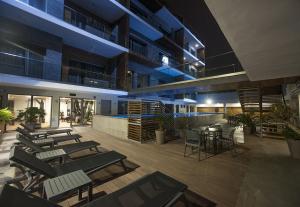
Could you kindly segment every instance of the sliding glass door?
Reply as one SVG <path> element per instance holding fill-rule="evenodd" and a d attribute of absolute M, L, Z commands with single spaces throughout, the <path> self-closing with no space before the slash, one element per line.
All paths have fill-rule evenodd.
<path fill-rule="evenodd" d="M 83 125 L 90 125 L 92 124 L 92 120 L 95 110 L 95 100 L 86 99 L 72 98 L 60 98 L 60 124 L 59 122 L 60 127 L 80 126 Z"/>

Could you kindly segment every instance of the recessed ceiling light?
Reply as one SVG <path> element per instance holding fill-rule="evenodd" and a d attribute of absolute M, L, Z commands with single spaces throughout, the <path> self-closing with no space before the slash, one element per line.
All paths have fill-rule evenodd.
<path fill-rule="evenodd" d="M 199 44 L 195 44 L 196 49 L 198 46 L 199 48 Z"/>

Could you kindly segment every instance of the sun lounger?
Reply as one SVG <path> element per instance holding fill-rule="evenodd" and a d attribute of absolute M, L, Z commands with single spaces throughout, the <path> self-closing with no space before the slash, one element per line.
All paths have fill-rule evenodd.
<path fill-rule="evenodd" d="M 66 133 L 69 135 L 71 135 L 72 129 L 70 128 L 64 128 L 52 129 L 48 129 L 36 130 L 27 125 L 23 123 L 20 123 L 21 126 L 30 133 L 35 134 L 40 134 L 38 133 L 43 134 L 52 135 Z"/>
<path fill-rule="evenodd" d="M 98 171 L 109 166 L 120 162 L 125 171 L 126 167 L 122 161 L 127 157 L 115 151 L 111 151 L 82 158 L 59 165 L 55 166 L 51 166 L 51 165 L 45 162 L 26 152 L 19 146 L 15 146 L 11 149 L 10 156 L 9 160 L 17 163 L 32 170 L 41 175 L 43 175 L 48 178 L 52 178 L 78 170 L 82 170 L 88 174 Z"/>
<path fill-rule="evenodd" d="M 39 159 L 48 160 L 54 158 L 64 158 L 68 155 L 77 152 L 88 149 L 95 149 L 98 153 L 99 151 L 97 147 L 99 145 L 101 145 L 99 143 L 94 141 L 90 141 L 75 143 L 63 145 L 56 146 L 51 148 L 43 148 L 25 137 L 21 135 L 20 134 L 17 138 L 23 145 L 31 149 Z"/>
<path fill-rule="evenodd" d="M 179 199 L 183 199 L 185 202 L 184 192 L 188 187 L 184 184 L 158 171 L 151 174 L 147 175 L 120 189 L 112 193 L 95 200 L 83 206 L 84 207 L 122 207 L 129 206 L 158 207 L 171 206 Z"/>
<path fill-rule="evenodd" d="M 7 184 L 3 186 L 3 188 L 0 195 L 0 206 L 7 207 L 18 207 L 22 206 L 35 207 L 60 207 L 60 206 L 51 202 L 47 200 L 45 200 L 39 197 L 23 191 L 11 186 Z"/>
<path fill-rule="evenodd" d="M 160 172 L 155 172 L 145 176 L 118 190 L 112 193 L 96 199 L 84 205 L 83 207 L 119 207 L 136 206 L 151 207 L 153 206 L 158 207 L 162 207 L 171 206 L 181 199 L 185 202 L 186 206 L 188 206 L 184 196 L 184 192 L 188 187 L 184 184 Z M 0 205 L 8 207 L 29 206 L 33 207 L 40 206 L 52 207 L 53 206 L 58 207 L 50 202 L 24 192 L 12 187 L 6 185 L 3 190 L 0 197 Z M 13 202 L 11 197 L 17 197 L 18 201 Z"/>
<path fill-rule="evenodd" d="M 42 138 L 38 138 L 30 134 L 25 130 L 20 128 L 17 128 L 16 131 L 20 133 L 22 135 L 32 140 L 36 140 L 35 143 L 40 145 L 43 146 L 51 145 L 52 141 L 55 145 L 56 144 L 60 142 L 68 141 L 73 140 L 77 142 L 81 142 L 80 141 L 81 136 L 78 134 L 69 135 L 59 136 L 55 136 Z"/>

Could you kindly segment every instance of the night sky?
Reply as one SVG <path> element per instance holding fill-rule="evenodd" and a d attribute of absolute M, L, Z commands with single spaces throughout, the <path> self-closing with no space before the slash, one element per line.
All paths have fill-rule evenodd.
<path fill-rule="evenodd" d="M 213 68 L 227 65 L 232 64 L 240 64 L 234 53 L 230 53 L 224 56 L 220 56 L 215 58 L 208 58 L 210 57 L 231 51 L 232 49 L 222 32 L 215 20 L 213 16 L 203 0 L 160 0 L 160 2 L 167 6 L 174 14 L 179 16 L 184 19 L 184 23 L 203 43 L 206 47 L 206 64 L 206 68 Z"/>

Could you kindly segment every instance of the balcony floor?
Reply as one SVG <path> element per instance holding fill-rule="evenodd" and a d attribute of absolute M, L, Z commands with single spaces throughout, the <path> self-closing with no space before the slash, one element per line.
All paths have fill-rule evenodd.
<path fill-rule="evenodd" d="M 300 169 L 299 160 L 290 158 L 287 145 L 285 140 L 263 139 L 253 136 L 246 137 L 246 144 L 242 145 L 238 147 L 238 154 L 234 157 L 229 151 L 206 159 L 203 153 L 201 157 L 202 161 L 198 162 L 195 157 L 183 158 L 183 140 L 176 140 L 163 145 L 157 145 L 153 143 L 143 144 L 139 144 L 131 141 L 121 140 L 87 127 L 77 127 L 75 130 L 83 136 L 83 140 L 94 140 L 100 142 L 102 147 L 109 150 L 115 150 L 126 155 L 129 162 L 133 165 L 139 165 L 136 169 L 124 175 L 122 174 L 116 175 L 123 170 L 113 166 L 92 175 L 93 178 L 108 179 L 114 174 L 115 179 L 94 187 L 94 194 L 110 193 L 141 177 L 142 176 L 153 171 L 159 170 L 187 184 L 190 190 L 220 206 L 232 207 L 235 206 L 241 207 L 256 206 L 288 207 L 299 206 L 300 200 L 299 196 L 300 184 Z M 59 203 L 64 206 L 72 206 L 78 203 L 77 196 L 72 197 Z"/>

